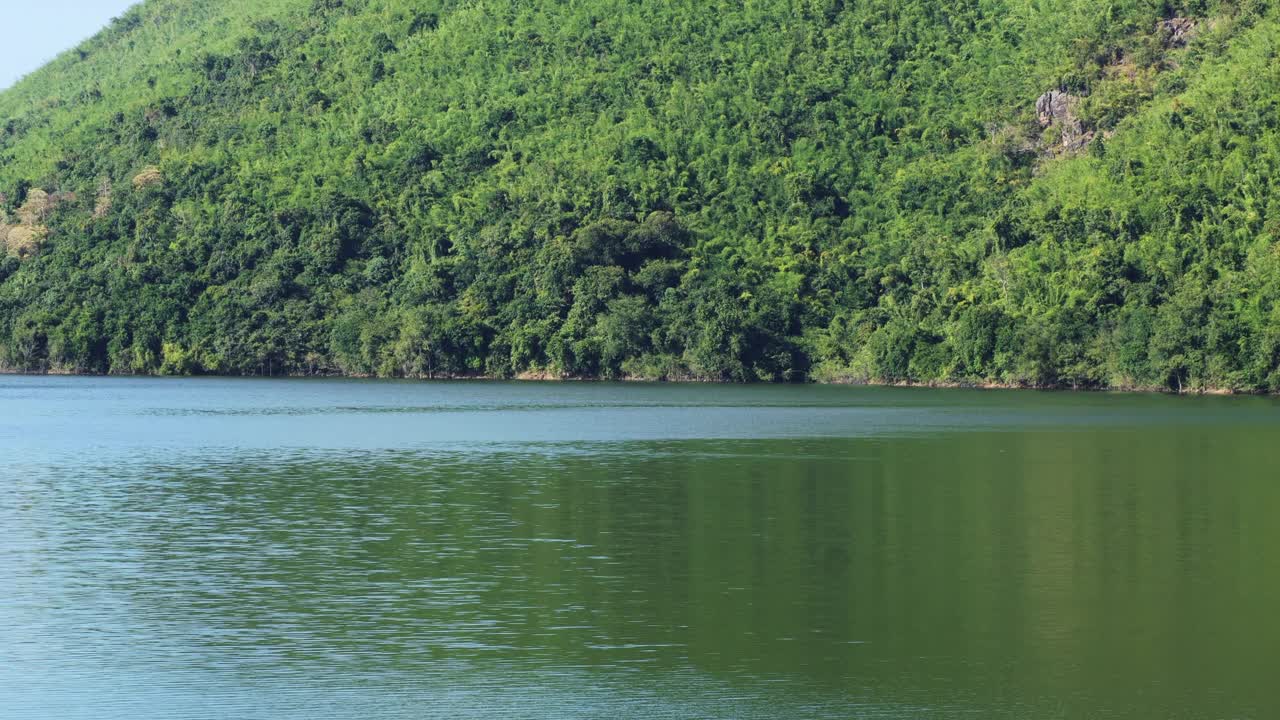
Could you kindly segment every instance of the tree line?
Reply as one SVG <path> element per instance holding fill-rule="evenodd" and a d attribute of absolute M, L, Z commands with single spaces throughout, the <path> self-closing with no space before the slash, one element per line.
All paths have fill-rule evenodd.
<path fill-rule="evenodd" d="M 944 5 L 926 0 L 769 0 L 748 4 L 395 0 L 146 1 L 0 98 L 0 366 L 13 370 L 161 374 L 337 374 L 415 377 L 520 375 L 764 381 L 819 380 L 1280 391 L 1280 112 L 1279 20 L 1270 2 L 1117 0 L 1102 8 L 1085 0 L 968 0 Z M 1037 114 L 1037 97 L 1056 91 L 1058 118 Z"/>

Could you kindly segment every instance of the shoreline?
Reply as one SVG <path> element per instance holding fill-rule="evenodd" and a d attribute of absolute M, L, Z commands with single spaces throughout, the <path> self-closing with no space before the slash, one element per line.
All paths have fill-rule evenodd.
<path fill-rule="evenodd" d="M 776 382 L 764 381 L 742 382 L 685 376 L 664 378 L 626 376 L 614 378 L 562 375 L 544 371 L 526 371 L 507 377 L 479 374 L 452 374 L 388 377 L 338 373 L 290 373 L 271 375 L 228 375 L 206 374 L 174 375 L 148 374 L 131 375 L 77 372 L 59 369 L 36 372 L 0 368 L 0 376 L 30 376 L 122 378 L 310 379 L 336 379 L 441 382 L 526 382 L 694 384 L 749 385 L 823 385 L 828 386 L 1029 391 L 1079 393 L 1117 393 L 1198 397 L 1219 396 L 1271 397 L 1280 396 L 1277 392 L 1255 391 L 1216 387 L 1175 390 L 1153 386 L 1109 386 L 1083 387 L 1067 385 L 1035 385 L 988 381 L 939 381 L 820 379 L 809 378 L 795 382 Z"/>

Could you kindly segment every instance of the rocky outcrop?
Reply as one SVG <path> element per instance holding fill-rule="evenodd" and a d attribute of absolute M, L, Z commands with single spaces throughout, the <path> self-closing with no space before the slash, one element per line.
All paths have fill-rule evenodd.
<path fill-rule="evenodd" d="M 1186 46 L 1199 32 L 1199 26 L 1195 18 L 1175 17 L 1160 22 L 1157 26 L 1157 31 L 1160 35 L 1166 48 L 1178 48 Z"/>
<path fill-rule="evenodd" d="M 1079 118 L 1077 111 L 1081 98 L 1059 90 L 1050 90 L 1039 97 L 1036 102 L 1036 112 L 1038 121 L 1042 129 L 1058 128 L 1061 140 L 1054 149 L 1062 151 L 1073 152 L 1084 148 L 1094 137 L 1093 131 L 1087 129 Z"/>
<path fill-rule="evenodd" d="M 1065 120 L 1070 121 L 1073 107 L 1079 100 L 1075 96 L 1056 90 L 1051 90 L 1040 96 L 1036 102 L 1036 110 L 1039 122 L 1042 128 L 1046 128 L 1052 125 L 1057 121 Z"/>

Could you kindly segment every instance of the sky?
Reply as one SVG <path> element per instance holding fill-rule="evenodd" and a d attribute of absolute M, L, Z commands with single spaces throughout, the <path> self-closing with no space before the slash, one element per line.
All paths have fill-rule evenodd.
<path fill-rule="evenodd" d="M 0 89 L 7 88 L 23 76 L 51 60 L 61 52 L 76 46 L 79 42 L 90 37 L 139 0 L 0 0 L 3 11 L 4 38 L 0 43 Z"/>

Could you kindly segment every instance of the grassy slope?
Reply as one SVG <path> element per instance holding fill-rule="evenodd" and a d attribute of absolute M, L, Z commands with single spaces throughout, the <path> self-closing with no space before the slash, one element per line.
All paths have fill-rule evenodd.
<path fill-rule="evenodd" d="M 1202 32 L 1188 49 L 1165 49 L 1153 29 L 1167 8 L 1146 2 L 933 2 L 569 3 L 356 1 L 150 2 L 0 96 L 0 186 L 11 221 L 30 187 L 77 194 L 51 211 L 40 253 L 0 268 L 0 360 L 12 367 L 107 372 L 346 372 L 359 374 L 510 373 L 533 370 L 595 375 L 689 375 L 733 379 L 823 378 L 1269 389 L 1280 387 L 1276 180 L 1277 25 L 1268 4 L 1207 3 L 1175 10 L 1201 15 Z M 1105 138 L 1075 157 L 1044 158 L 1032 108 L 1036 95 L 1053 86 L 1087 96 L 1081 113 Z M 154 164 L 164 183 L 136 188 L 132 178 Z M 111 209 L 94 219 L 95 196 L 110 186 Z"/>

